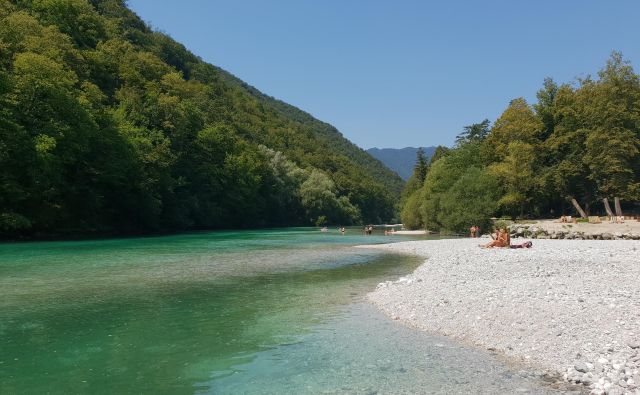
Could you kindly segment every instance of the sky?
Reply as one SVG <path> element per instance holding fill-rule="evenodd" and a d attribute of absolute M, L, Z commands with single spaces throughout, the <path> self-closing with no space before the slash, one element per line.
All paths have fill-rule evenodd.
<path fill-rule="evenodd" d="M 370 0 L 128 0 L 129 7 L 154 28 L 168 34 L 204 60 L 224 69 L 265 93 L 291 104 L 336 127 L 349 139 L 361 147 L 400 148 L 408 146 L 451 145 L 464 126 L 486 119 L 495 121 L 513 98 L 523 97 L 532 103 L 546 76 L 558 82 L 574 82 L 577 77 L 596 75 L 613 50 L 619 51 L 640 71 L 640 0 L 549 0 L 527 1 L 503 0 L 468 1 Z"/>

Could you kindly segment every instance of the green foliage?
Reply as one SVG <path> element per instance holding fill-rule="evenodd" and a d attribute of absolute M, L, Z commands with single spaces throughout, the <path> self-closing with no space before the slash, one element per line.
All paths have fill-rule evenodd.
<path fill-rule="evenodd" d="M 518 141 L 531 144 L 535 144 L 542 132 L 543 126 L 541 122 L 526 101 L 522 97 L 511 101 L 508 107 L 496 121 L 492 127 L 491 132 L 483 142 L 485 149 L 484 155 L 495 160 L 500 160 L 506 157 L 509 153 L 508 147 L 511 142 Z"/>
<path fill-rule="evenodd" d="M 490 122 L 487 118 L 481 122 L 463 127 L 464 131 L 456 137 L 456 145 L 460 145 L 471 142 L 478 142 L 484 140 L 490 132 Z"/>
<path fill-rule="evenodd" d="M 416 176 L 418 183 L 423 183 L 425 178 L 428 166 L 423 149 L 420 147 L 417 151 L 416 165 L 415 166 L 414 172 Z"/>
<path fill-rule="evenodd" d="M 425 226 L 431 230 L 462 232 L 474 225 L 489 226 L 488 218 L 495 216 L 515 217 L 554 216 L 571 209 L 568 201 L 575 196 L 587 211 L 594 208 L 602 213 L 600 199 L 620 197 L 629 209 L 640 199 L 640 78 L 620 54 L 614 52 L 596 80 L 589 78 L 578 81 L 577 86 L 557 84 L 550 79 L 545 79 L 543 87 L 537 94 L 538 102 L 530 106 L 521 98 L 512 101 L 490 130 L 488 121 L 468 126 L 458 138 L 455 149 L 434 155 L 423 185 L 411 178 L 402 196 L 402 218 L 409 227 Z"/>
<path fill-rule="evenodd" d="M 120 0 L 0 0 L 0 237 L 97 232 L 141 232 L 207 228 L 300 225 L 318 221 L 344 224 L 386 221 L 395 217 L 394 203 L 402 187 L 402 180 L 345 138 L 336 129 L 287 104 L 267 96 L 215 66 L 204 63 L 166 35 L 152 31 Z"/>
<path fill-rule="evenodd" d="M 408 229 L 419 229 L 424 228 L 424 224 L 422 218 L 420 214 L 420 206 L 422 203 L 423 198 L 422 197 L 421 190 L 417 190 L 410 194 L 402 206 L 401 219 L 404 226 Z"/>
<path fill-rule="evenodd" d="M 442 146 L 437 146 L 435 151 L 430 160 L 429 165 L 430 166 L 438 160 L 445 156 L 450 150 L 449 148 Z"/>
<path fill-rule="evenodd" d="M 499 181 L 504 193 L 497 202 L 504 212 L 518 212 L 522 216 L 533 201 L 536 186 L 535 167 L 536 158 L 534 146 L 528 143 L 516 140 L 509 143 L 507 147 L 507 153 L 502 161 L 493 163 L 487 167 L 488 171 L 495 180 Z"/>
<path fill-rule="evenodd" d="M 480 144 L 476 142 L 463 145 L 457 149 L 449 151 L 448 154 L 439 159 L 431 165 L 421 192 L 423 198 L 420 207 L 420 212 L 424 226 L 428 229 L 433 230 L 441 230 L 456 231 L 456 229 L 446 227 L 451 223 L 449 218 L 441 215 L 443 205 L 449 204 L 444 200 L 449 197 L 447 194 L 449 190 L 456 182 L 459 178 L 463 176 L 469 167 L 475 167 L 479 166 L 480 156 Z M 443 218 L 445 220 L 450 222 L 443 222 Z"/>
<path fill-rule="evenodd" d="M 299 192 L 305 212 L 305 217 L 308 218 L 310 224 L 323 224 L 327 223 L 340 224 L 351 224 L 360 220 L 360 214 L 357 208 L 352 205 L 346 197 L 338 197 L 335 193 L 335 185 L 328 176 L 319 171 L 313 169 L 305 181 L 301 184 Z"/>
<path fill-rule="evenodd" d="M 499 183 L 492 175 L 476 167 L 469 167 L 442 196 L 440 200 L 440 209 L 437 215 L 438 221 L 443 229 L 463 234 L 473 225 L 479 225 L 481 229 L 488 230 L 490 226 L 490 216 L 498 209 Z"/>
<path fill-rule="evenodd" d="M 31 224 L 29 220 L 22 216 L 18 214 L 12 213 L 0 213 L 0 232 L 6 233 L 7 232 L 17 232 L 26 230 L 30 228 Z"/>

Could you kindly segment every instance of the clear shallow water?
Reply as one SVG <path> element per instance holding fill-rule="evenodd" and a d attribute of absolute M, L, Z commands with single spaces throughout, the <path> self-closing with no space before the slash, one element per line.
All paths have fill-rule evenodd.
<path fill-rule="evenodd" d="M 421 261 L 417 259 L 350 247 L 357 244 L 409 240 L 400 236 L 362 236 L 356 229 L 343 236 L 334 231 L 327 234 L 308 229 L 202 233 L 161 237 L 70 242 L 0 244 L 0 393 L 250 393 L 459 393 L 463 392 L 510 393 L 514 391 L 549 392 L 538 380 L 516 374 L 487 354 L 464 348 L 442 339 L 413 331 L 387 319 L 361 299 L 379 282 L 411 272 Z"/>

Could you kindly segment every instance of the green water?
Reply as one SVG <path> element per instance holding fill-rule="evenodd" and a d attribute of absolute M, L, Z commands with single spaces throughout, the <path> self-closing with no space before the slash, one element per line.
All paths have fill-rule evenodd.
<path fill-rule="evenodd" d="M 417 259 L 351 247 L 357 244 L 408 240 L 399 236 L 364 236 L 354 230 L 343 236 L 337 232 L 321 233 L 311 229 L 200 233 L 175 236 L 93 241 L 0 244 L 0 394 L 78 393 L 274 393 L 446 393 L 464 391 L 496 393 L 518 390 L 540 393 L 551 390 L 525 374 L 515 373 L 488 355 L 403 327 L 383 316 L 362 299 L 379 282 L 407 274 L 420 263 Z"/>

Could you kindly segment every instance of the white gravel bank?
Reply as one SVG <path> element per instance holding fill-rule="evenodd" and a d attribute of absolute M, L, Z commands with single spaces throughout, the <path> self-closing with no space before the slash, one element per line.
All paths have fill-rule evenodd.
<path fill-rule="evenodd" d="M 416 241 L 366 247 L 419 255 L 429 258 L 413 274 L 394 282 L 381 283 L 369 296 L 370 300 L 390 316 L 422 330 L 432 331 L 499 352 L 561 376 L 566 380 L 586 385 L 595 393 L 622 394 L 640 394 L 640 242 L 628 240 L 602 241 L 567 240 L 533 240 L 533 249 L 479 249 L 479 239 L 455 239 L 451 240 Z"/>

